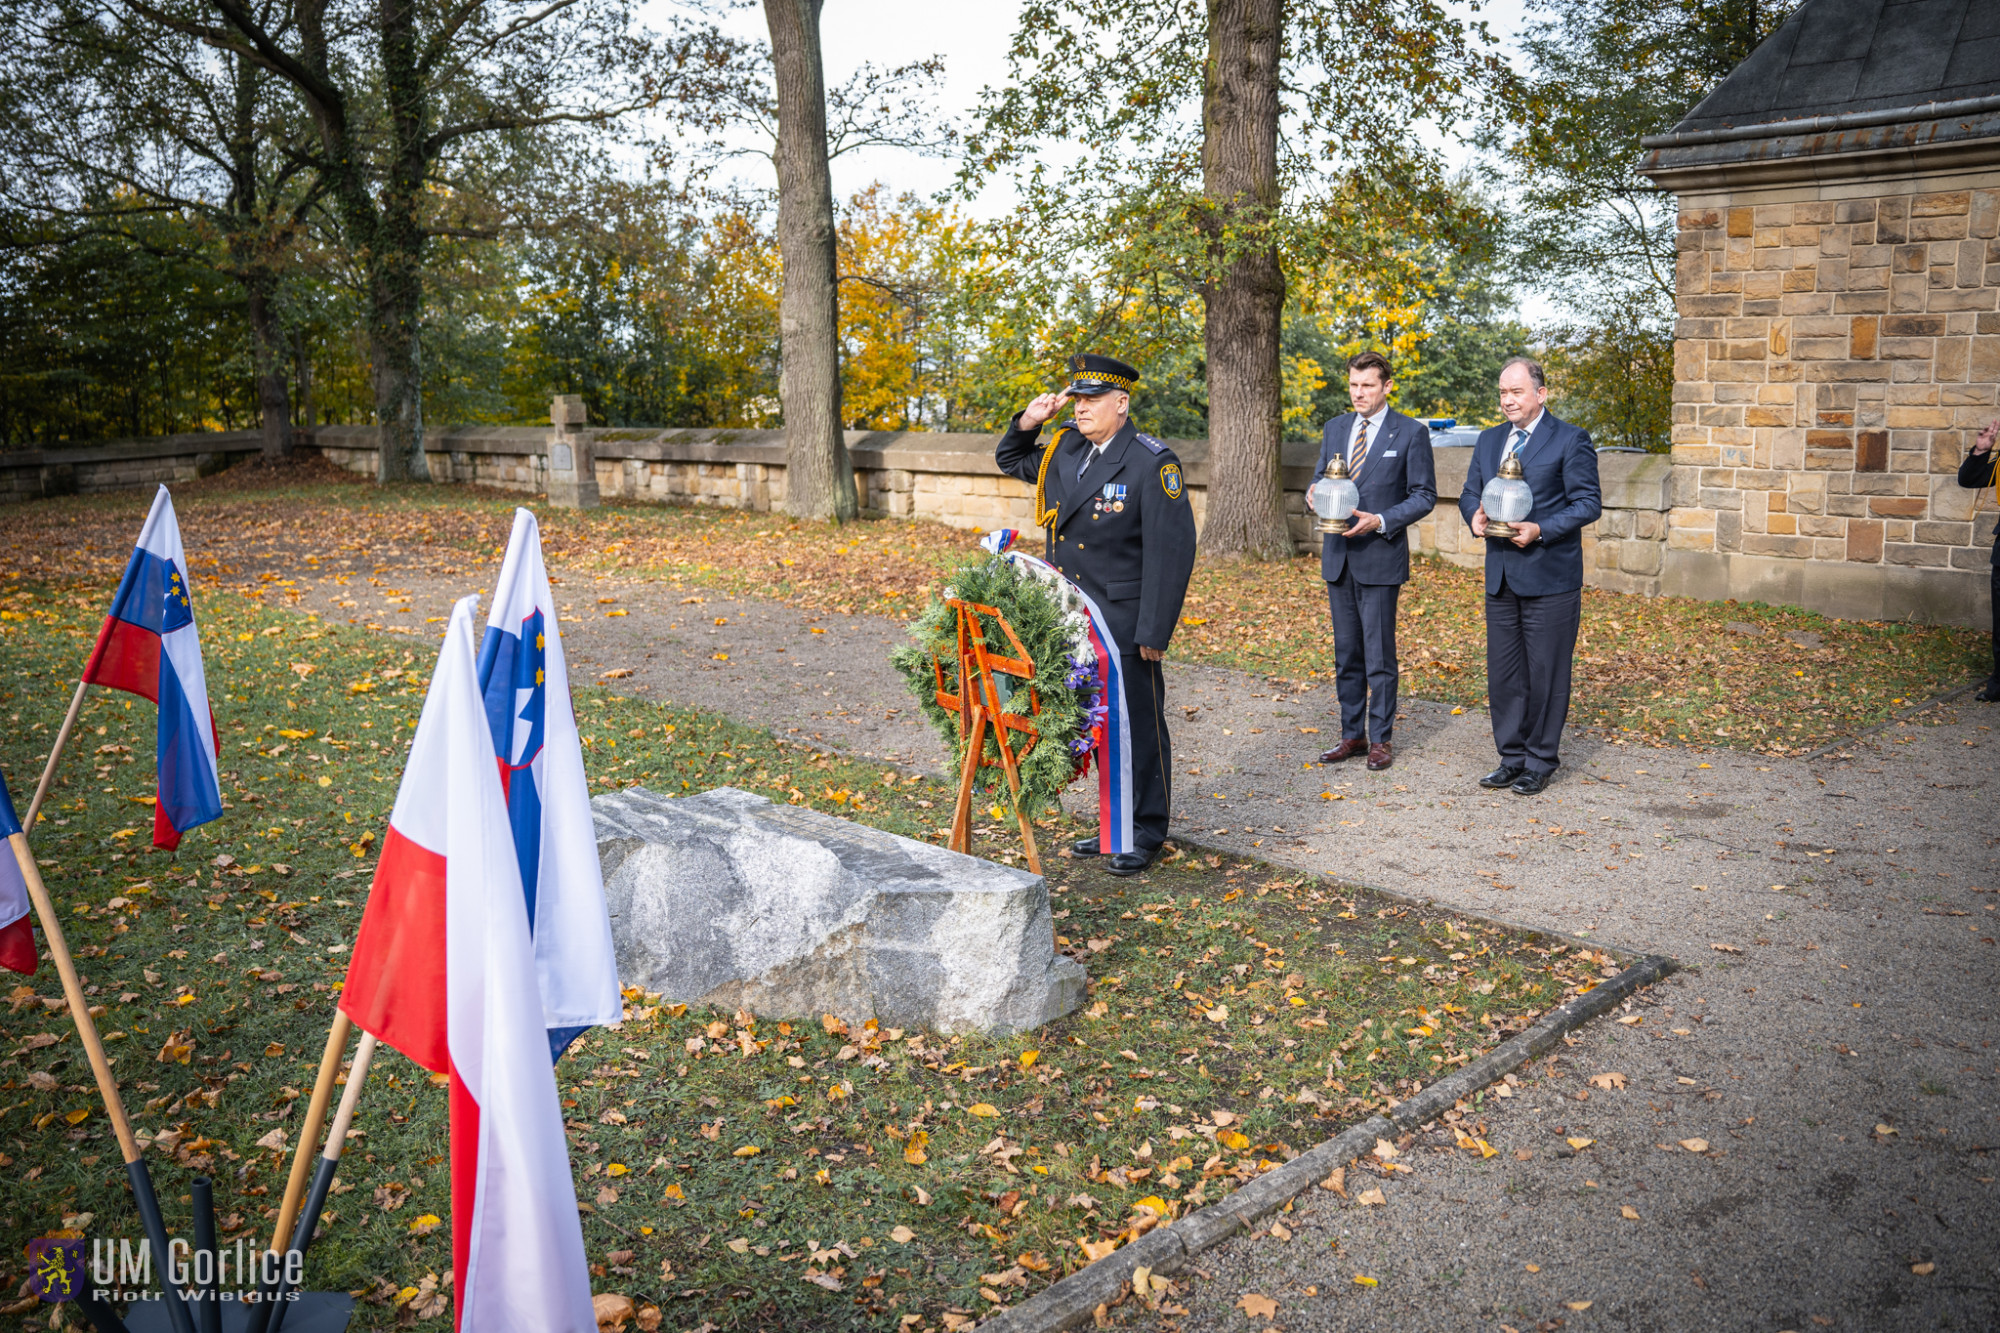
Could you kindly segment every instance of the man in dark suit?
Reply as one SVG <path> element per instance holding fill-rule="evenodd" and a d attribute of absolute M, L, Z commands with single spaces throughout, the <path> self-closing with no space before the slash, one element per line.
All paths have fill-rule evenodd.
<path fill-rule="evenodd" d="M 1497 381 L 1504 424 L 1485 430 L 1476 441 L 1459 507 L 1475 536 L 1487 538 L 1487 517 L 1481 504 L 1482 491 L 1509 455 L 1519 458 L 1534 501 L 1525 521 L 1514 524 L 1511 540 L 1488 540 L 1485 569 L 1490 719 L 1501 765 L 1479 781 L 1482 787 L 1532 795 L 1543 791 L 1560 762 L 1559 745 L 1569 706 L 1573 654 L 1579 627 L 1583 568 L 1581 531 L 1602 512 L 1596 452 L 1587 432 L 1546 412 L 1546 373 L 1537 362 L 1518 356 L 1504 366 Z"/>
<path fill-rule="evenodd" d="M 1046 529 L 1046 559 L 1097 603 L 1117 644 L 1130 723 L 1135 850 L 1111 855 L 1107 869 L 1116 876 L 1136 875 L 1150 865 L 1167 835 L 1170 811 L 1171 752 L 1161 663 L 1179 618 L 1195 559 L 1196 533 L 1181 463 L 1163 442 L 1136 429 L 1129 420 L 1130 395 L 1139 373 L 1129 365 L 1107 357 L 1083 355 L 1070 358 L 1072 381 L 1062 392 L 1040 395 L 1017 415 L 995 449 L 1000 471 L 1035 486 L 1035 520 Z M 1040 428 L 1074 399 L 1075 417 L 1062 423 L 1046 448 L 1037 447 Z M 1099 836 L 1075 842 L 1076 855 L 1099 855 Z"/>
<path fill-rule="evenodd" d="M 1431 512 L 1437 501 L 1429 427 L 1387 406 L 1393 383 L 1389 362 L 1379 352 L 1365 351 L 1348 360 L 1348 386 L 1353 410 L 1326 424 L 1314 475 L 1322 475 L 1338 451 L 1361 496 L 1347 533 L 1322 538 L 1322 565 L 1332 624 L 1341 727 L 1339 743 L 1319 757 L 1323 763 L 1339 762 L 1365 753 L 1370 771 L 1384 770 L 1393 763 L 1392 734 L 1397 705 L 1398 671 L 1395 632 L 1400 587 L 1411 575 L 1406 529 Z"/>
<path fill-rule="evenodd" d="M 2000 420 L 1994 420 L 1979 432 L 1971 450 L 1961 464 L 1957 478 L 1959 486 L 1970 489 L 1983 489 L 1995 485 L 1996 457 L 1994 451 L 1996 439 L 2000 439 Z M 2000 530 L 1996 530 L 1991 579 L 1993 615 L 1992 642 L 1993 667 L 1990 675 L 1975 697 L 1982 701 L 2000 701 Z"/>

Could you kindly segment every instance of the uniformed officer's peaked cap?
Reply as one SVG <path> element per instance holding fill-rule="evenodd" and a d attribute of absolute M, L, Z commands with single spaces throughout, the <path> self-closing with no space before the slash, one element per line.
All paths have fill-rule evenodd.
<path fill-rule="evenodd" d="M 1132 391 L 1139 378 L 1139 372 L 1124 362 L 1112 358 L 1091 354 L 1077 354 L 1068 359 L 1073 381 L 1067 386 L 1067 392 L 1076 396 L 1095 396 L 1114 391 Z"/>

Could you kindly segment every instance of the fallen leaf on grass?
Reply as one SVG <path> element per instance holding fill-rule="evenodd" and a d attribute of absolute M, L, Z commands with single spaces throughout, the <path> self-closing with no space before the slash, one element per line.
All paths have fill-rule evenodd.
<path fill-rule="evenodd" d="M 898 1225 L 889 1232 L 891 1239 L 900 1244 L 906 1244 L 915 1239 L 916 1233 L 906 1225 Z"/>
<path fill-rule="evenodd" d="M 1248 1149 L 1251 1143 L 1248 1137 L 1236 1131 L 1226 1130 L 1217 1134 L 1216 1139 L 1218 1143 L 1235 1151 L 1242 1151 Z"/>
<path fill-rule="evenodd" d="M 1243 1293 L 1235 1304 L 1235 1308 L 1241 1309 L 1251 1319 L 1267 1319 L 1275 1317 L 1277 1310 L 1277 1303 L 1272 1299 L 1256 1293 Z"/>
<path fill-rule="evenodd" d="M 1204 1011 L 1204 1017 L 1213 1023 L 1220 1024 L 1226 1023 L 1230 1011 L 1226 1005 L 1218 1005 L 1213 1008 Z"/>
<path fill-rule="evenodd" d="M 436 1215 L 426 1213 L 419 1216 L 410 1223 L 408 1228 L 413 1234 L 426 1235 L 436 1230 L 441 1224 L 441 1218 Z"/>
<path fill-rule="evenodd" d="M 634 1303 L 626 1296 L 609 1293 L 601 1293 L 593 1297 L 593 1312 L 599 1333 L 621 1333 L 627 1323 L 633 1319 L 636 1313 Z"/>
<path fill-rule="evenodd" d="M 1319 1182 L 1320 1188 L 1333 1192 L 1343 1198 L 1348 1197 L 1345 1185 L 1345 1167 L 1340 1167 L 1335 1169 L 1325 1178 Z"/>
<path fill-rule="evenodd" d="M 903 1155 L 906 1162 L 913 1165 L 922 1165 L 928 1160 L 925 1149 L 928 1141 L 927 1131 L 918 1130 L 910 1134 L 904 1146 Z"/>
<path fill-rule="evenodd" d="M 1098 1242 L 1078 1241 L 1079 1247 L 1088 1262 L 1093 1263 L 1108 1256 L 1116 1250 L 1118 1242 L 1115 1238 Z"/>
<path fill-rule="evenodd" d="M 1378 1137 L 1371 1151 L 1372 1155 L 1383 1161 L 1388 1161 L 1394 1158 L 1398 1152 L 1394 1145 L 1384 1139 Z"/>
<path fill-rule="evenodd" d="M 995 1106 L 982 1102 L 965 1108 L 968 1114 L 976 1117 L 987 1118 L 996 1117 L 1001 1114 Z"/>

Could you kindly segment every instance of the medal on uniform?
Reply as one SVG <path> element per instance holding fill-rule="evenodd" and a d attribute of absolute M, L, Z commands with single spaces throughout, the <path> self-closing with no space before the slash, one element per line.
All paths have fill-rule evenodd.
<path fill-rule="evenodd" d="M 1124 508 L 1124 498 L 1128 488 L 1123 484 L 1107 484 L 1104 489 L 1104 496 L 1109 502 L 1109 506 L 1113 512 L 1122 512 Z"/>

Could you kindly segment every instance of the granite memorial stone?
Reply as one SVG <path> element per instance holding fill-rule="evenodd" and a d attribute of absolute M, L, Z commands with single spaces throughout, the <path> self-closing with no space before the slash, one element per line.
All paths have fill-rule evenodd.
<path fill-rule="evenodd" d="M 592 801 L 620 979 L 677 1002 L 746 1008 L 761 1016 L 810 1019 L 831 1013 L 847 1021 L 940 1031 L 1003 1034 L 1032 1029 L 1080 1007 L 1087 991 L 1083 967 L 1056 955 L 1046 882 L 1036 875 L 727 787 L 678 799 L 633 786 Z"/>

